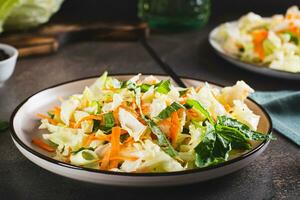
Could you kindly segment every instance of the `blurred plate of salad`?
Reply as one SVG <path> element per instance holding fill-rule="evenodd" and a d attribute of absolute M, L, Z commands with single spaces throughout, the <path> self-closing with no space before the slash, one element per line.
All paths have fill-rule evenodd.
<path fill-rule="evenodd" d="M 17 30 L 28 29 L 39 25 L 47 22 L 54 13 L 58 11 L 60 7 L 64 0 L 0 0 L 0 32 L 8 30 Z"/>
<path fill-rule="evenodd" d="M 282 78 L 300 79 L 300 12 L 297 6 L 293 6 L 286 11 L 285 15 L 278 14 L 271 17 L 262 17 L 252 12 L 245 15 L 236 21 L 224 23 L 217 27 L 210 33 L 209 40 L 212 46 L 221 56 L 237 65 L 252 71 Z"/>

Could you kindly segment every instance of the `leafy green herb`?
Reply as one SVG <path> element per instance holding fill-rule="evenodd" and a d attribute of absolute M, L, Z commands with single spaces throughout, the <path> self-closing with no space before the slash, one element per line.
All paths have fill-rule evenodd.
<path fill-rule="evenodd" d="M 252 131 L 248 126 L 236 120 L 226 116 L 219 116 L 217 122 L 219 125 L 226 126 L 228 130 L 230 128 L 232 129 L 230 130 L 234 129 L 237 131 L 238 131 L 250 140 L 262 141 L 272 139 L 270 140 L 276 139 L 270 134 L 268 135 L 260 133 L 256 131 Z"/>
<path fill-rule="evenodd" d="M 0 121 L 0 132 L 3 132 L 7 130 L 9 126 L 9 123 L 4 121 Z"/>
<path fill-rule="evenodd" d="M 225 138 L 230 142 L 232 143 L 232 147 L 235 149 L 241 149 L 246 150 L 251 149 L 251 145 L 249 142 L 249 138 L 248 138 L 242 133 L 236 129 L 231 127 L 223 126 L 219 124 L 218 124 L 214 127 L 216 127 L 216 130 L 220 136 L 221 135 L 224 139 Z"/>
<path fill-rule="evenodd" d="M 171 84 L 170 80 L 162 80 L 164 81 L 160 81 L 157 85 L 156 87 L 156 91 L 163 94 L 167 94 L 171 89 L 170 88 Z"/>
<path fill-rule="evenodd" d="M 81 151 L 84 150 L 90 150 L 94 151 L 95 150 L 91 147 L 87 148 L 83 147 L 79 148 L 78 150 L 70 152 L 73 154 L 76 154 Z"/>
<path fill-rule="evenodd" d="M 224 162 L 228 157 L 228 155 L 231 149 L 230 143 L 223 138 L 219 136 L 216 132 L 212 124 L 207 123 L 205 136 L 203 140 L 199 143 L 195 149 L 196 154 L 196 158 L 195 163 L 198 168 L 199 166 L 199 168 L 217 164 L 217 163 Z"/>
<path fill-rule="evenodd" d="M 208 119 L 211 124 L 214 124 L 214 121 L 210 115 L 210 113 L 200 104 L 201 103 L 197 101 L 192 99 L 188 99 L 185 105 L 184 106 L 188 109 L 194 108 L 196 110 L 201 113 L 204 117 Z"/>
<path fill-rule="evenodd" d="M 164 151 L 168 154 L 173 157 L 177 156 L 177 152 L 176 151 L 172 146 L 169 141 L 166 137 L 165 135 L 153 121 L 149 119 L 144 118 L 144 119 L 151 130 L 156 136 L 157 137 L 159 146 L 161 147 L 163 151 Z"/>
<path fill-rule="evenodd" d="M 195 149 L 196 157 L 195 163 L 197 167 L 204 167 L 216 164 L 227 160 L 231 150 L 247 150 L 252 148 L 250 141 L 253 140 L 263 141 L 265 140 L 274 139 L 272 136 L 266 135 L 252 130 L 246 125 L 234 119 L 230 118 L 226 116 L 219 116 L 216 125 L 206 122 L 206 132 L 204 137 L 202 141 L 198 145 Z"/>
<path fill-rule="evenodd" d="M 168 106 L 163 110 L 160 112 L 156 118 L 161 120 L 164 119 L 169 118 L 173 112 L 174 112 L 180 109 L 180 108 L 184 108 L 185 107 L 180 104 L 176 102 L 174 102 L 169 106 Z"/>

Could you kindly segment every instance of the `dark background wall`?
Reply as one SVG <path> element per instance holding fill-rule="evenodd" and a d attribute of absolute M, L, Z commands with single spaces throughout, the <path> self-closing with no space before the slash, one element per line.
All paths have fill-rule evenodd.
<path fill-rule="evenodd" d="M 71 0 L 65 0 L 61 10 L 57 14 L 54 18 L 55 21 L 83 21 L 106 20 L 111 20 L 122 21 L 129 20 L 129 21 L 137 19 L 136 15 L 137 11 L 137 4 L 138 0 Z M 216 19 L 221 16 L 228 15 L 241 15 L 247 12 L 255 10 L 256 13 L 264 15 L 269 15 L 273 13 L 283 13 L 289 6 L 296 5 L 300 6 L 300 0 L 212 0 L 212 19 Z"/>

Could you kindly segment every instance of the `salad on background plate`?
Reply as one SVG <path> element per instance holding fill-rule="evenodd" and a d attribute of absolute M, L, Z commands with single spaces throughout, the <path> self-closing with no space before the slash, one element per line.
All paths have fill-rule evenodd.
<path fill-rule="evenodd" d="M 297 6 L 293 6 L 287 10 L 285 15 L 276 15 L 266 18 L 251 12 L 243 16 L 238 20 L 234 22 L 228 22 L 223 24 L 216 28 L 212 37 L 213 40 L 217 42 L 225 53 L 226 54 L 245 62 L 254 64 L 270 68 L 276 70 L 294 73 L 300 73 L 300 12 Z"/>
<path fill-rule="evenodd" d="M 217 165 L 253 148 L 255 141 L 263 141 L 272 139 L 271 135 L 258 132 L 257 128 L 260 117 L 251 111 L 244 102 L 250 93 L 255 91 L 243 81 L 238 81 L 234 86 L 221 88 L 212 87 L 206 83 L 196 88 L 192 87 L 186 88 L 177 87 L 168 80 L 159 80 L 152 75 L 142 79 L 139 74 L 126 81 L 121 81 L 110 76 L 105 72 L 94 84 L 85 88 L 82 94 L 74 94 L 65 100 L 61 99 L 61 106 L 55 106 L 45 114 L 36 114 L 41 120 L 40 129 L 46 130 L 40 140 L 38 135 L 32 139 L 32 143 L 44 150 L 52 153 L 55 159 L 78 166 L 95 169 L 123 172 L 167 172 L 187 170 Z"/>

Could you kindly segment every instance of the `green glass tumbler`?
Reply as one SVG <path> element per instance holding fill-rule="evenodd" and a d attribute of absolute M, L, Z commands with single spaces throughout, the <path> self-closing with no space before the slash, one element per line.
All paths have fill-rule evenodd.
<path fill-rule="evenodd" d="M 150 27 L 156 29 L 162 29 L 179 31 L 184 30 L 201 28 L 207 23 L 210 15 L 210 0 L 139 0 L 138 7 L 138 16 L 143 20 L 147 21 Z"/>

